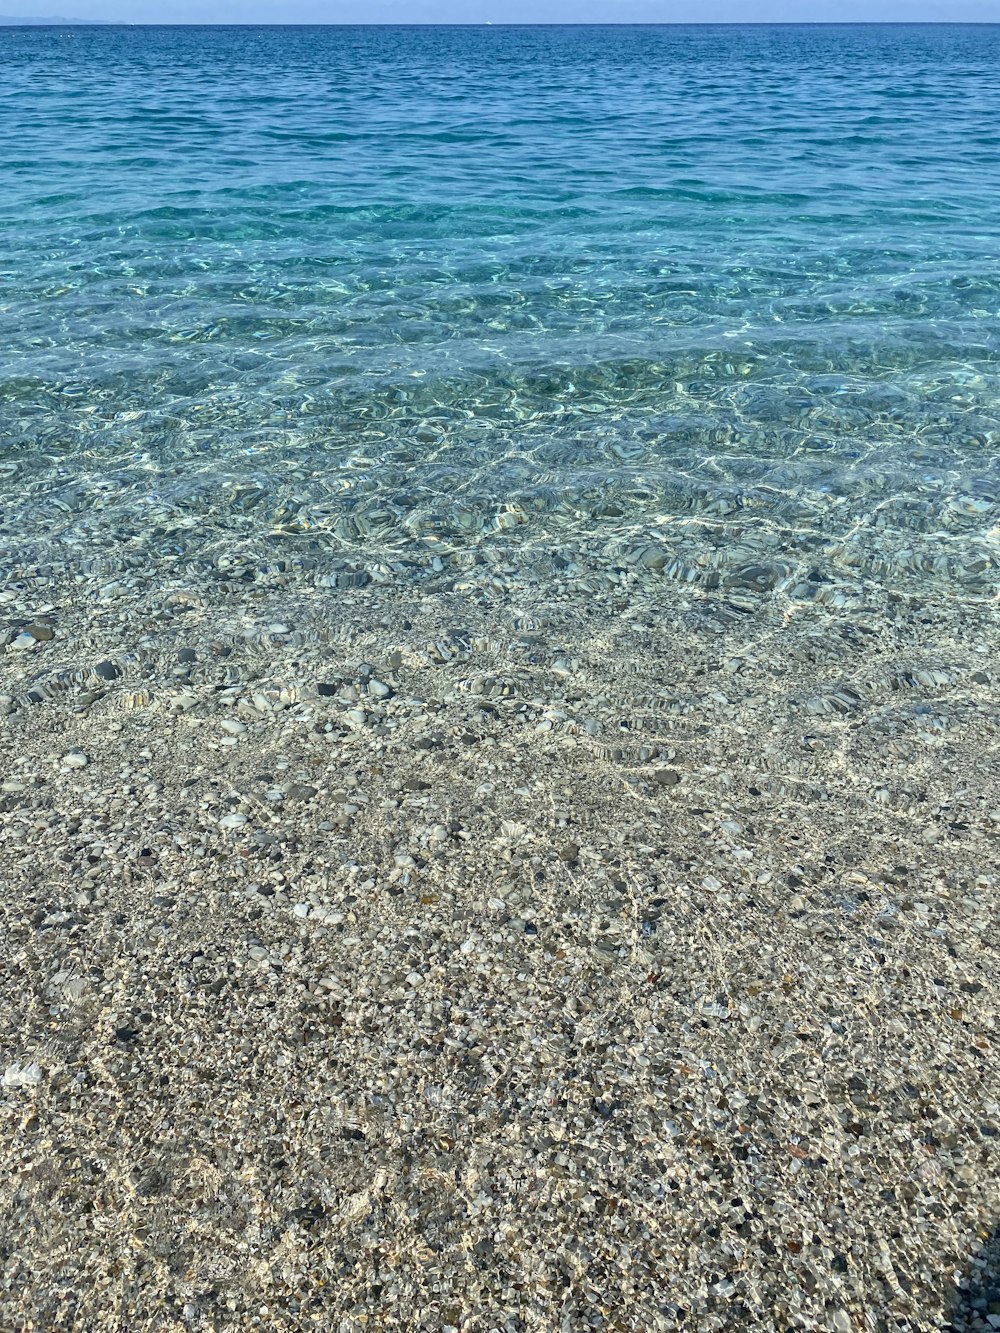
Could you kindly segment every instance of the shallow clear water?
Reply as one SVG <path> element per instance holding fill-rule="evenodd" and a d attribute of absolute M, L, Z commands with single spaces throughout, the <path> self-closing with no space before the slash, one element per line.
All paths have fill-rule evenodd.
<path fill-rule="evenodd" d="M 975 600 L 994 596 L 1000 549 L 999 27 L 936 27 L 0 30 L 0 555 L 9 577 L 31 568 L 99 570 L 124 561 L 210 569 L 292 560 L 317 569 L 462 558 L 493 543 L 528 565 L 536 551 L 593 543 L 681 579 L 850 605 L 873 581 L 905 591 L 938 585 Z"/>

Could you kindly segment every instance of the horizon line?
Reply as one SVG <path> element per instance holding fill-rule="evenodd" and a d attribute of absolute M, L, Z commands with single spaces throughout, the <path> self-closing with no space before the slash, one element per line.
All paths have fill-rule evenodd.
<path fill-rule="evenodd" d="M 158 28 L 163 27 L 194 28 L 360 28 L 603 28 L 800 27 L 954 27 L 1000 27 L 1000 20 L 955 19 L 867 20 L 734 20 L 598 22 L 520 21 L 440 22 L 436 21 L 381 21 L 359 22 L 337 21 L 318 22 L 312 21 L 290 22 L 269 21 L 247 22 L 179 22 L 138 20 L 134 21 L 46 17 L 35 19 L 30 16 L 0 15 L 0 26 L 41 28 L 84 27 Z"/>

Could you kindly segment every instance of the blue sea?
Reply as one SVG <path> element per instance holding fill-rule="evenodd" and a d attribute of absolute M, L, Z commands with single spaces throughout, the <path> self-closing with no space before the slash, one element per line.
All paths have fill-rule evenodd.
<path fill-rule="evenodd" d="M 1000 506 L 1000 26 L 0 28 L 0 555 L 9 569 L 89 570 L 115 560 L 205 569 L 277 559 L 310 568 L 452 558 L 502 543 L 515 563 L 535 548 L 608 541 L 683 581 L 723 583 L 765 562 L 745 583 L 801 596 L 864 600 L 866 584 L 987 599 L 995 594 Z M 666 555 L 650 540 L 691 536 Z"/>
<path fill-rule="evenodd" d="M 1000 26 L 0 28 L 0 1144 L 0 1329 L 149 1333 L 440 1333 L 924 1333 L 997 1324 L 1000 1259 L 1000 875 Z"/>

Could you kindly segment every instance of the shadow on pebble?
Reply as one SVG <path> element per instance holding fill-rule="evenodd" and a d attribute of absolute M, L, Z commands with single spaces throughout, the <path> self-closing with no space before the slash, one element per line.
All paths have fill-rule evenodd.
<path fill-rule="evenodd" d="M 1000 1330 L 1000 1223 L 993 1233 L 974 1257 L 961 1277 L 953 1298 L 950 1323 L 945 1327 L 955 1333 L 986 1333 L 990 1330 Z"/>

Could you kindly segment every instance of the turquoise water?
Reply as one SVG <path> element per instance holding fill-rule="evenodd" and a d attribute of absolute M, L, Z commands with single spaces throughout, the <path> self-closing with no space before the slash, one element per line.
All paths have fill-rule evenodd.
<path fill-rule="evenodd" d="M 527 563 L 535 549 L 608 542 L 690 583 L 728 581 L 850 603 L 873 582 L 911 590 L 938 583 L 967 598 L 993 597 L 1000 552 L 1000 81 L 1000 27 L 0 29 L 0 556 L 9 574 L 40 565 L 68 571 L 150 561 L 204 569 L 287 559 L 315 569 L 458 560 L 491 543 Z"/>

